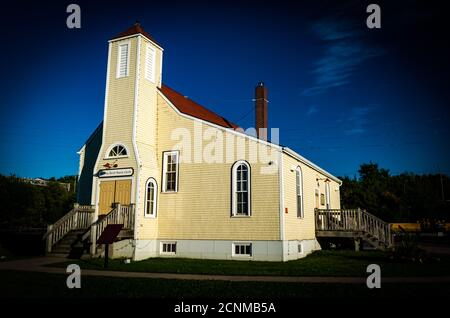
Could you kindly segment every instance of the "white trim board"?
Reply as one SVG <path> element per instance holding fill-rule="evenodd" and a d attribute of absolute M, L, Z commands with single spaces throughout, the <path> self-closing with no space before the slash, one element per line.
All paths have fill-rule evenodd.
<path fill-rule="evenodd" d="M 307 159 L 297 153 L 291 149 L 287 147 L 282 147 L 282 151 L 293 158 L 298 160 L 316 171 L 321 173 L 339 183 L 339 185 L 342 185 L 342 181 L 325 170 L 321 168 Z"/>
<path fill-rule="evenodd" d="M 137 116 L 138 102 L 139 90 L 140 68 L 141 41 L 140 36 L 137 39 L 136 60 L 135 81 L 134 85 L 135 89 L 134 96 L 133 115 L 132 138 L 132 142 L 137 166 L 136 169 L 136 182 L 135 203 L 134 231 L 134 239 L 137 240 L 138 234 L 137 227 L 140 208 L 140 202 L 139 198 L 140 192 L 140 175 L 142 164 L 139 153 L 136 140 L 137 122 Z"/>
<path fill-rule="evenodd" d="M 134 34 L 118 38 L 109 40 L 108 42 L 111 43 L 113 42 L 125 40 L 133 37 L 140 36 L 141 36 L 147 40 L 156 47 L 163 51 L 164 51 L 164 49 L 156 43 L 150 39 L 146 36 L 141 33 L 138 33 Z"/>

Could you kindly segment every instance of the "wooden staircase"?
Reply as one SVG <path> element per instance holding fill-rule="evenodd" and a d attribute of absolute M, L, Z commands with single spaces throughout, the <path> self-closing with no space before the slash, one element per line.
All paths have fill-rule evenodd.
<path fill-rule="evenodd" d="M 385 250 L 393 247 L 393 242 L 389 224 L 364 210 L 359 209 L 315 209 L 316 237 L 340 238 L 345 237 L 355 239 L 355 245 L 363 241 L 369 244 L 373 247 L 380 250 Z"/>
<path fill-rule="evenodd" d="M 96 243 L 101 234 L 108 224 L 123 224 L 124 227 L 119 236 L 119 239 L 132 238 L 134 233 L 134 205 L 118 205 L 107 214 L 94 221 L 95 209 L 93 206 L 80 206 L 75 204 L 73 209 L 52 225 L 48 226 L 47 231 L 43 238 L 46 240 L 46 255 L 53 256 L 73 258 L 78 258 L 92 256 L 100 256 L 104 248 Z"/>
<path fill-rule="evenodd" d="M 81 240 L 82 237 L 86 230 L 73 230 L 68 232 L 64 237 L 53 246 L 50 252 L 46 252 L 48 256 L 62 257 L 73 258 L 79 258 L 89 255 L 89 245 L 85 246 L 87 242 Z"/>

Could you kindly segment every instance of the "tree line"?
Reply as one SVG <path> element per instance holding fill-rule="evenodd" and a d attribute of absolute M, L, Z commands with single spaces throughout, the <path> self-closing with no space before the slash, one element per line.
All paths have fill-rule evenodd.
<path fill-rule="evenodd" d="M 76 198 L 75 191 L 68 191 L 58 182 L 71 183 L 72 190 L 76 180 L 76 176 L 67 176 L 57 179 L 52 177 L 46 186 L 40 186 L 31 184 L 16 176 L 6 176 L 0 175 L 0 229 L 35 228 L 46 227 L 47 224 L 53 223 L 69 211 L 70 211 Z"/>
<path fill-rule="evenodd" d="M 450 220 L 450 179 L 447 175 L 437 174 L 428 174 L 420 175 L 412 173 L 405 173 L 398 175 L 391 175 L 387 169 L 379 168 L 377 163 L 365 163 L 360 166 L 357 177 L 340 177 L 343 182 L 341 189 L 341 208 L 362 208 L 386 221 L 408 221 L 412 222 L 425 219 L 440 219 Z M 67 176 L 57 179 L 52 177 L 46 186 L 37 186 L 26 182 L 22 179 L 15 176 L 6 176 L 0 175 L 0 228 L 43 227 L 54 222 L 71 210 L 76 199 L 75 191 L 66 191 L 58 182 L 70 183 L 73 190 L 77 176 Z"/>
<path fill-rule="evenodd" d="M 344 177 L 340 178 L 343 182 L 341 189 L 341 204 L 342 208 L 354 208 L 359 207 L 379 217 L 384 220 L 393 222 L 398 221 L 408 221 L 412 222 L 421 221 L 425 219 L 444 220 L 450 221 L 450 185 L 448 176 L 441 174 L 426 174 L 420 175 L 412 173 L 404 173 L 397 175 L 391 175 L 387 169 L 380 168 L 378 164 L 370 162 L 360 165 L 357 178 Z"/>

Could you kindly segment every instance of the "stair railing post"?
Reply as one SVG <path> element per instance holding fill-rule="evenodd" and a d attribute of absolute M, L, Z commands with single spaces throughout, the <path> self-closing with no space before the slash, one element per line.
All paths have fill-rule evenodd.
<path fill-rule="evenodd" d="M 91 256 L 94 256 L 96 253 L 96 244 L 97 246 L 96 239 L 96 234 L 97 228 L 96 224 L 92 224 L 91 226 L 90 237 L 91 235 L 90 240 L 91 241 L 90 252 Z"/>
<path fill-rule="evenodd" d="M 121 223 L 122 217 L 122 213 L 121 204 L 119 203 L 117 203 L 116 207 L 117 211 L 117 215 L 116 219 L 114 223 L 119 224 Z"/>
<path fill-rule="evenodd" d="M 51 252 L 52 246 L 52 241 L 53 233 L 49 232 L 52 230 L 53 226 L 54 225 L 48 225 L 47 228 L 47 233 L 49 233 L 47 237 L 46 238 L 46 252 L 49 253 Z"/>
<path fill-rule="evenodd" d="M 72 229 L 77 229 L 78 227 L 78 219 L 79 205 L 78 203 L 74 203 L 74 205 L 73 209 L 75 210 L 73 226 L 72 225 Z"/>
<path fill-rule="evenodd" d="M 362 227 L 362 215 L 361 210 L 358 206 L 357 210 L 358 220 L 358 230 L 361 231 Z"/>
<path fill-rule="evenodd" d="M 134 204 L 132 204 L 130 210 L 129 218 L 130 218 L 129 222 L 130 224 L 130 228 L 133 229 L 133 233 L 134 232 L 136 231 L 135 222 L 136 218 L 137 220 L 135 213 L 136 209 L 136 205 Z"/>

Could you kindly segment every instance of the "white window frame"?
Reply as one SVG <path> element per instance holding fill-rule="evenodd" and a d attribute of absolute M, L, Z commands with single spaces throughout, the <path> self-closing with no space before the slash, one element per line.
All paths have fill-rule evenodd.
<path fill-rule="evenodd" d="M 232 257 L 237 258 L 242 258 L 249 259 L 253 258 L 254 251 L 253 250 L 253 243 L 251 242 L 233 242 L 232 245 Z M 235 251 L 236 246 L 242 246 L 242 245 L 246 246 L 250 246 L 251 253 L 249 254 L 251 255 L 245 254 L 236 254 Z"/>
<path fill-rule="evenodd" d="M 116 142 L 116 143 L 111 144 L 106 151 L 105 155 L 105 159 L 113 159 L 128 158 L 130 153 L 128 148 L 125 144 L 120 142 Z M 110 153 L 113 148 L 117 146 L 120 146 L 124 148 L 127 154 L 126 155 L 116 156 L 110 156 Z"/>
<path fill-rule="evenodd" d="M 234 163 L 232 167 L 232 181 L 231 179 L 232 187 L 232 215 L 234 217 L 251 217 L 252 214 L 251 211 L 251 167 L 247 161 L 243 160 L 239 160 Z M 248 210 L 248 214 L 238 214 L 237 211 L 237 168 L 242 164 L 247 167 L 247 194 Z"/>
<path fill-rule="evenodd" d="M 295 177 L 296 199 L 297 211 L 296 209 L 297 214 L 297 218 L 304 218 L 304 210 L 303 183 L 303 176 L 302 171 L 300 166 L 297 166 L 295 170 Z M 299 199 L 298 198 L 300 195 L 300 207 L 298 203 Z"/>
<path fill-rule="evenodd" d="M 156 218 L 157 214 L 157 202 L 158 202 L 157 198 L 158 192 L 158 188 L 156 180 L 153 178 L 149 178 L 146 183 L 145 188 L 144 213 L 144 217 L 149 218 Z M 152 211 L 148 211 L 148 203 L 149 199 L 148 194 L 148 188 L 150 184 L 153 184 L 154 190 L 154 201 Z"/>
<path fill-rule="evenodd" d="M 156 62 L 156 50 L 149 44 L 148 43 L 146 47 L 145 62 L 145 78 L 150 81 L 150 82 L 155 83 L 155 72 L 156 72 L 155 68 Z M 152 56 L 151 74 L 149 74 L 149 54 L 153 55 Z"/>
<path fill-rule="evenodd" d="M 167 151 L 163 152 L 163 182 L 162 189 L 164 193 L 174 193 L 178 192 L 179 186 L 178 188 L 179 180 L 179 152 L 178 150 L 176 151 Z M 167 157 L 172 155 L 176 155 L 176 169 L 175 186 L 175 190 L 167 190 L 167 179 L 166 175 L 167 171 Z"/>
<path fill-rule="evenodd" d="M 173 256 L 177 254 L 177 242 L 175 241 L 161 241 L 160 244 L 160 255 L 164 255 Z M 175 247 L 175 252 L 164 252 L 164 250 L 163 248 L 165 244 L 173 245 L 174 243 Z"/>
<path fill-rule="evenodd" d="M 129 41 L 125 41 L 127 42 L 119 42 L 117 48 L 117 57 L 116 74 L 116 78 L 120 78 L 127 77 L 129 76 L 130 62 L 130 56 L 131 42 Z M 127 50 L 128 48 L 127 55 L 126 75 L 121 75 L 120 72 L 120 59 L 122 52 L 122 47 L 125 45 L 127 45 Z"/>

